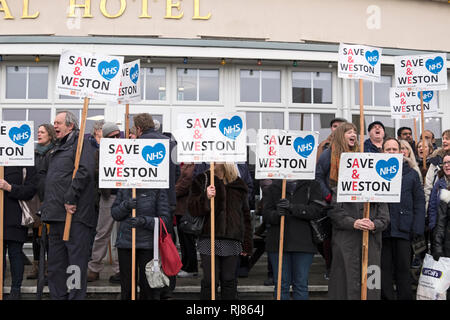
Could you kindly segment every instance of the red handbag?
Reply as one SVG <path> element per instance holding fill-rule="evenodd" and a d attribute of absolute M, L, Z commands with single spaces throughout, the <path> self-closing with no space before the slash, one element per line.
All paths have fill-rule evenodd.
<path fill-rule="evenodd" d="M 182 267 L 182 263 L 177 249 L 173 241 L 171 235 L 167 231 L 166 227 L 162 219 L 159 217 L 160 223 L 159 246 L 160 256 L 162 268 L 164 272 L 167 276 L 174 276 L 178 274 Z"/>

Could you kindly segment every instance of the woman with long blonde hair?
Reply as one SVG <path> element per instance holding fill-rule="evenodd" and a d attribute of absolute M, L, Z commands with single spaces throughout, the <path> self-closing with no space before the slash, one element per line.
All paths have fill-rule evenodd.
<path fill-rule="evenodd" d="M 208 301 L 211 297 L 211 237 L 210 202 L 213 197 L 215 209 L 214 214 L 215 247 L 216 283 L 220 282 L 222 300 L 237 300 L 237 282 L 236 267 L 240 255 L 250 255 L 252 251 L 252 236 L 251 221 L 248 197 L 248 188 L 245 182 L 239 177 L 237 169 L 234 163 L 215 163 L 214 174 L 214 183 L 211 185 L 210 170 L 196 176 L 193 181 L 188 202 L 188 210 L 192 216 L 204 216 L 204 225 L 198 241 L 198 250 L 201 256 L 203 272 L 203 278 L 201 282 L 201 298 Z"/>
<path fill-rule="evenodd" d="M 418 165 L 413 151 L 411 146 L 408 141 L 404 140 L 399 140 L 401 147 L 401 152 L 403 155 L 404 160 L 407 162 L 410 167 L 411 168 L 415 170 L 419 175 L 420 180 L 423 185 L 423 178 L 420 170 Z"/>

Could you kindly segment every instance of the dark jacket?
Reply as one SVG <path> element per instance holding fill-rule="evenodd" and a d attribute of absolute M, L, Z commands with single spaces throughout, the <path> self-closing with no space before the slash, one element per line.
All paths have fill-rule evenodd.
<path fill-rule="evenodd" d="M 286 197 L 293 206 L 293 213 L 285 217 L 284 243 L 283 252 L 301 252 L 316 253 L 317 249 L 313 242 L 309 220 L 320 218 L 323 212 L 321 205 L 317 204 L 314 200 L 323 202 L 319 184 L 313 180 L 298 180 L 294 190 L 290 190 L 288 181 Z M 277 214 L 276 205 L 281 198 L 282 188 L 282 180 L 275 180 L 269 187 L 264 190 L 263 197 L 264 201 L 263 210 L 264 221 L 270 225 L 266 238 L 266 251 L 271 252 L 279 252 L 280 226 L 280 216 Z"/>
<path fill-rule="evenodd" d="M 175 187 L 177 200 L 175 212 L 176 215 L 184 215 L 187 211 L 188 201 L 189 197 L 189 193 L 193 178 L 193 173 L 195 165 L 192 163 L 185 163 L 181 165 L 181 172 L 180 176 L 177 181 Z"/>
<path fill-rule="evenodd" d="M 55 147 L 53 143 L 50 143 L 47 148 L 41 151 L 37 148 L 35 151 L 35 166 L 37 177 L 38 184 L 37 185 L 37 194 L 40 201 L 44 201 L 45 186 L 46 174 L 49 163 L 51 152 L 51 150 Z"/>
<path fill-rule="evenodd" d="M 353 228 L 355 220 L 363 218 L 364 207 L 364 203 L 334 203 L 334 208 L 327 212 L 332 221 L 332 263 L 330 277 L 328 298 L 334 300 L 360 300 L 361 294 L 361 265 L 362 231 Z M 382 232 L 386 228 L 389 223 L 389 215 L 387 203 L 370 203 L 370 218 L 375 225 L 375 231 L 369 231 L 368 254 L 368 266 L 380 266 L 381 260 Z M 379 300 L 381 296 L 381 289 L 376 287 L 368 290 L 367 299 L 371 300 L 375 299 Z"/>
<path fill-rule="evenodd" d="M 49 166 L 46 174 L 46 186 L 44 202 L 41 208 L 42 220 L 47 223 L 58 222 L 64 222 L 66 219 L 66 212 L 64 204 L 77 205 L 76 211 L 72 218 L 72 222 L 80 222 L 90 227 L 95 227 L 97 221 L 94 209 L 94 202 L 96 197 L 94 176 L 95 176 L 95 151 L 90 143 L 83 143 L 79 166 L 74 179 L 72 179 L 77 148 L 79 131 L 77 130 L 72 132 L 62 139 L 51 152 Z"/>
<path fill-rule="evenodd" d="M 374 145 L 370 139 L 369 137 L 364 143 L 364 152 L 371 153 L 381 153 L 382 151 L 381 149 Z"/>
<path fill-rule="evenodd" d="M 10 166 L 4 168 L 5 178 L 3 179 L 11 185 L 11 192 L 4 191 L 4 202 L 3 206 L 4 210 L 4 240 L 11 240 L 21 242 L 25 242 L 27 239 L 27 234 L 28 228 L 21 226 L 22 212 L 18 200 L 28 200 L 32 199 L 36 192 L 37 180 L 36 172 L 34 167 Z M 26 168 L 26 176 L 25 181 L 23 181 L 23 168 Z"/>
<path fill-rule="evenodd" d="M 168 155 L 170 160 L 169 171 L 169 190 L 168 188 L 169 205 L 171 208 L 171 210 L 174 210 L 176 205 L 176 197 L 175 186 L 177 178 L 179 175 L 179 167 L 175 163 L 172 158 L 172 153 L 176 145 L 175 141 L 171 139 L 166 135 L 161 133 L 153 128 L 150 128 L 142 133 L 139 139 L 170 139 L 169 145 L 169 149 L 167 153 L 167 157 Z"/>
<path fill-rule="evenodd" d="M 171 222 L 172 223 L 170 214 L 166 189 L 136 189 L 137 208 L 136 209 L 136 217 L 144 217 L 146 221 L 145 225 L 136 228 L 136 249 L 153 249 L 153 245 L 154 217 L 160 217 L 164 222 L 167 228 Z M 129 220 L 132 214 L 132 210 L 128 210 L 125 206 L 125 201 L 132 199 L 132 194 L 131 189 L 120 189 L 112 206 L 111 210 L 111 214 L 114 220 L 121 222 L 117 231 L 116 248 L 132 249 L 132 229 Z"/>
<path fill-rule="evenodd" d="M 315 173 L 316 180 L 320 185 L 322 196 L 325 199 L 330 193 L 331 195 L 331 190 L 329 184 L 329 178 L 331 162 L 331 148 L 326 148 L 322 153 L 318 161 L 316 168 L 316 175 Z"/>
<path fill-rule="evenodd" d="M 215 213 L 215 237 L 218 239 L 228 239 L 240 241 L 243 246 L 243 251 L 249 254 L 252 254 L 252 230 L 250 213 L 247 194 L 248 190 L 246 185 L 243 180 L 239 177 L 232 182 L 225 185 L 216 175 L 213 182 L 216 189 L 216 195 L 214 199 Z M 188 205 L 188 210 L 192 216 L 205 216 L 204 226 L 201 235 L 204 238 L 210 238 L 211 227 L 210 214 L 211 210 L 210 205 L 210 201 L 207 197 L 206 192 L 206 187 L 210 185 L 210 172 L 209 170 L 195 177 L 191 187 Z"/>
<path fill-rule="evenodd" d="M 429 214 L 435 216 L 436 223 L 432 232 L 432 254 L 446 257 L 450 257 L 450 192 L 447 186 L 447 182 L 443 176 L 436 183 L 433 189 L 431 198 L 430 196 Z"/>
<path fill-rule="evenodd" d="M 405 162 L 403 162 L 401 193 L 400 203 L 389 203 L 390 223 L 387 228 L 383 233 L 383 237 L 393 237 L 408 240 L 412 239 L 414 235 L 423 235 L 425 226 L 425 200 L 423 188 L 417 171 L 413 169 Z"/>

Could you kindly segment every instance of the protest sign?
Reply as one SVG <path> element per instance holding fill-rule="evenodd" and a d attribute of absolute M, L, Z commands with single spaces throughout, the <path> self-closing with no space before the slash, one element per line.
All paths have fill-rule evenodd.
<path fill-rule="evenodd" d="M 100 144 L 99 188 L 169 188 L 169 139 L 112 139 L 102 138 Z"/>
<path fill-rule="evenodd" d="M 316 157 L 318 141 L 318 133 L 309 131 L 289 131 L 281 130 L 259 129 L 257 135 L 256 158 L 256 168 L 255 179 L 306 179 L 310 180 L 315 179 Z"/>
<path fill-rule="evenodd" d="M 124 63 L 122 68 L 121 75 L 121 79 L 119 93 L 118 102 L 123 103 L 138 102 L 142 100 L 141 93 L 140 60 L 136 60 L 128 63 Z"/>
<path fill-rule="evenodd" d="M 173 132 L 178 142 L 177 147 L 178 162 L 243 162 L 247 161 L 246 133 L 246 122 L 245 113 L 232 113 L 224 114 L 201 113 L 197 114 L 178 114 L 178 129 Z"/>
<path fill-rule="evenodd" d="M 61 54 L 56 85 L 56 92 L 62 95 L 76 96 L 116 102 L 118 98 L 121 77 L 120 77 L 123 64 L 123 57 L 98 55 L 89 53 L 80 53 L 72 51 L 65 51 Z"/>
<path fill-rule="evenodd" d="M 398 56 L 394 58 L 395 72 L 395 87 L 408 88 L 419 91 L 424 90 L 447 90 L 447 78 L 446 53 L 440 53 L 438 54 L 419 55 L 411 56 Z"/>
<path fill-rule="evenodd" d="M 381 77 L 381 57 L 382 49 L 360 45 L 350 45 L 341 43 L 339 47 L 338 73 L 338 77 L 343 78 L 358 79 L 362 79 L 376 81 L 380 81 Z"/>
<path fill-rule="evenodd" d="M 337 202 L 400 202 L 402 175 L 403 156 L 399 154 L 371 153 L 342 153 L 340 161 L 339 172 L 337 198 Z"/>
<path fill-rule="evenodd" d="M 34 166 L 34 143 L 33 134 L 34 130 L 33 126 L 33 122 L 27 121 L 7 121 L 3 122 L 0 122 L 0 166 Z"/>
<path fill-rule="evenodd" d="M 390 94 L 391 116 L 394 119 L 413 119 L 421 116 L 421 102 L 420 95 L 422 91 L 412 91 L 401 88 L 390 88 Z M 438 115 L 438 109 L 437 94 L 433 91 L 423 91 L 423 101 L 424 117 L 432 117 Z"/>

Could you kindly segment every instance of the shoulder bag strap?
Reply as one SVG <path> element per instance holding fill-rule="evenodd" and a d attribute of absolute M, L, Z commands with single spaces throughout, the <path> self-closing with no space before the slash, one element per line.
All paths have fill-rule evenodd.
<path fill-rule="evenodd" d="M 156 272 L 159 270 L 159 220 L 156 216 L 154 219 L 154 228 L 153 247 L 153 271 Z"/>

